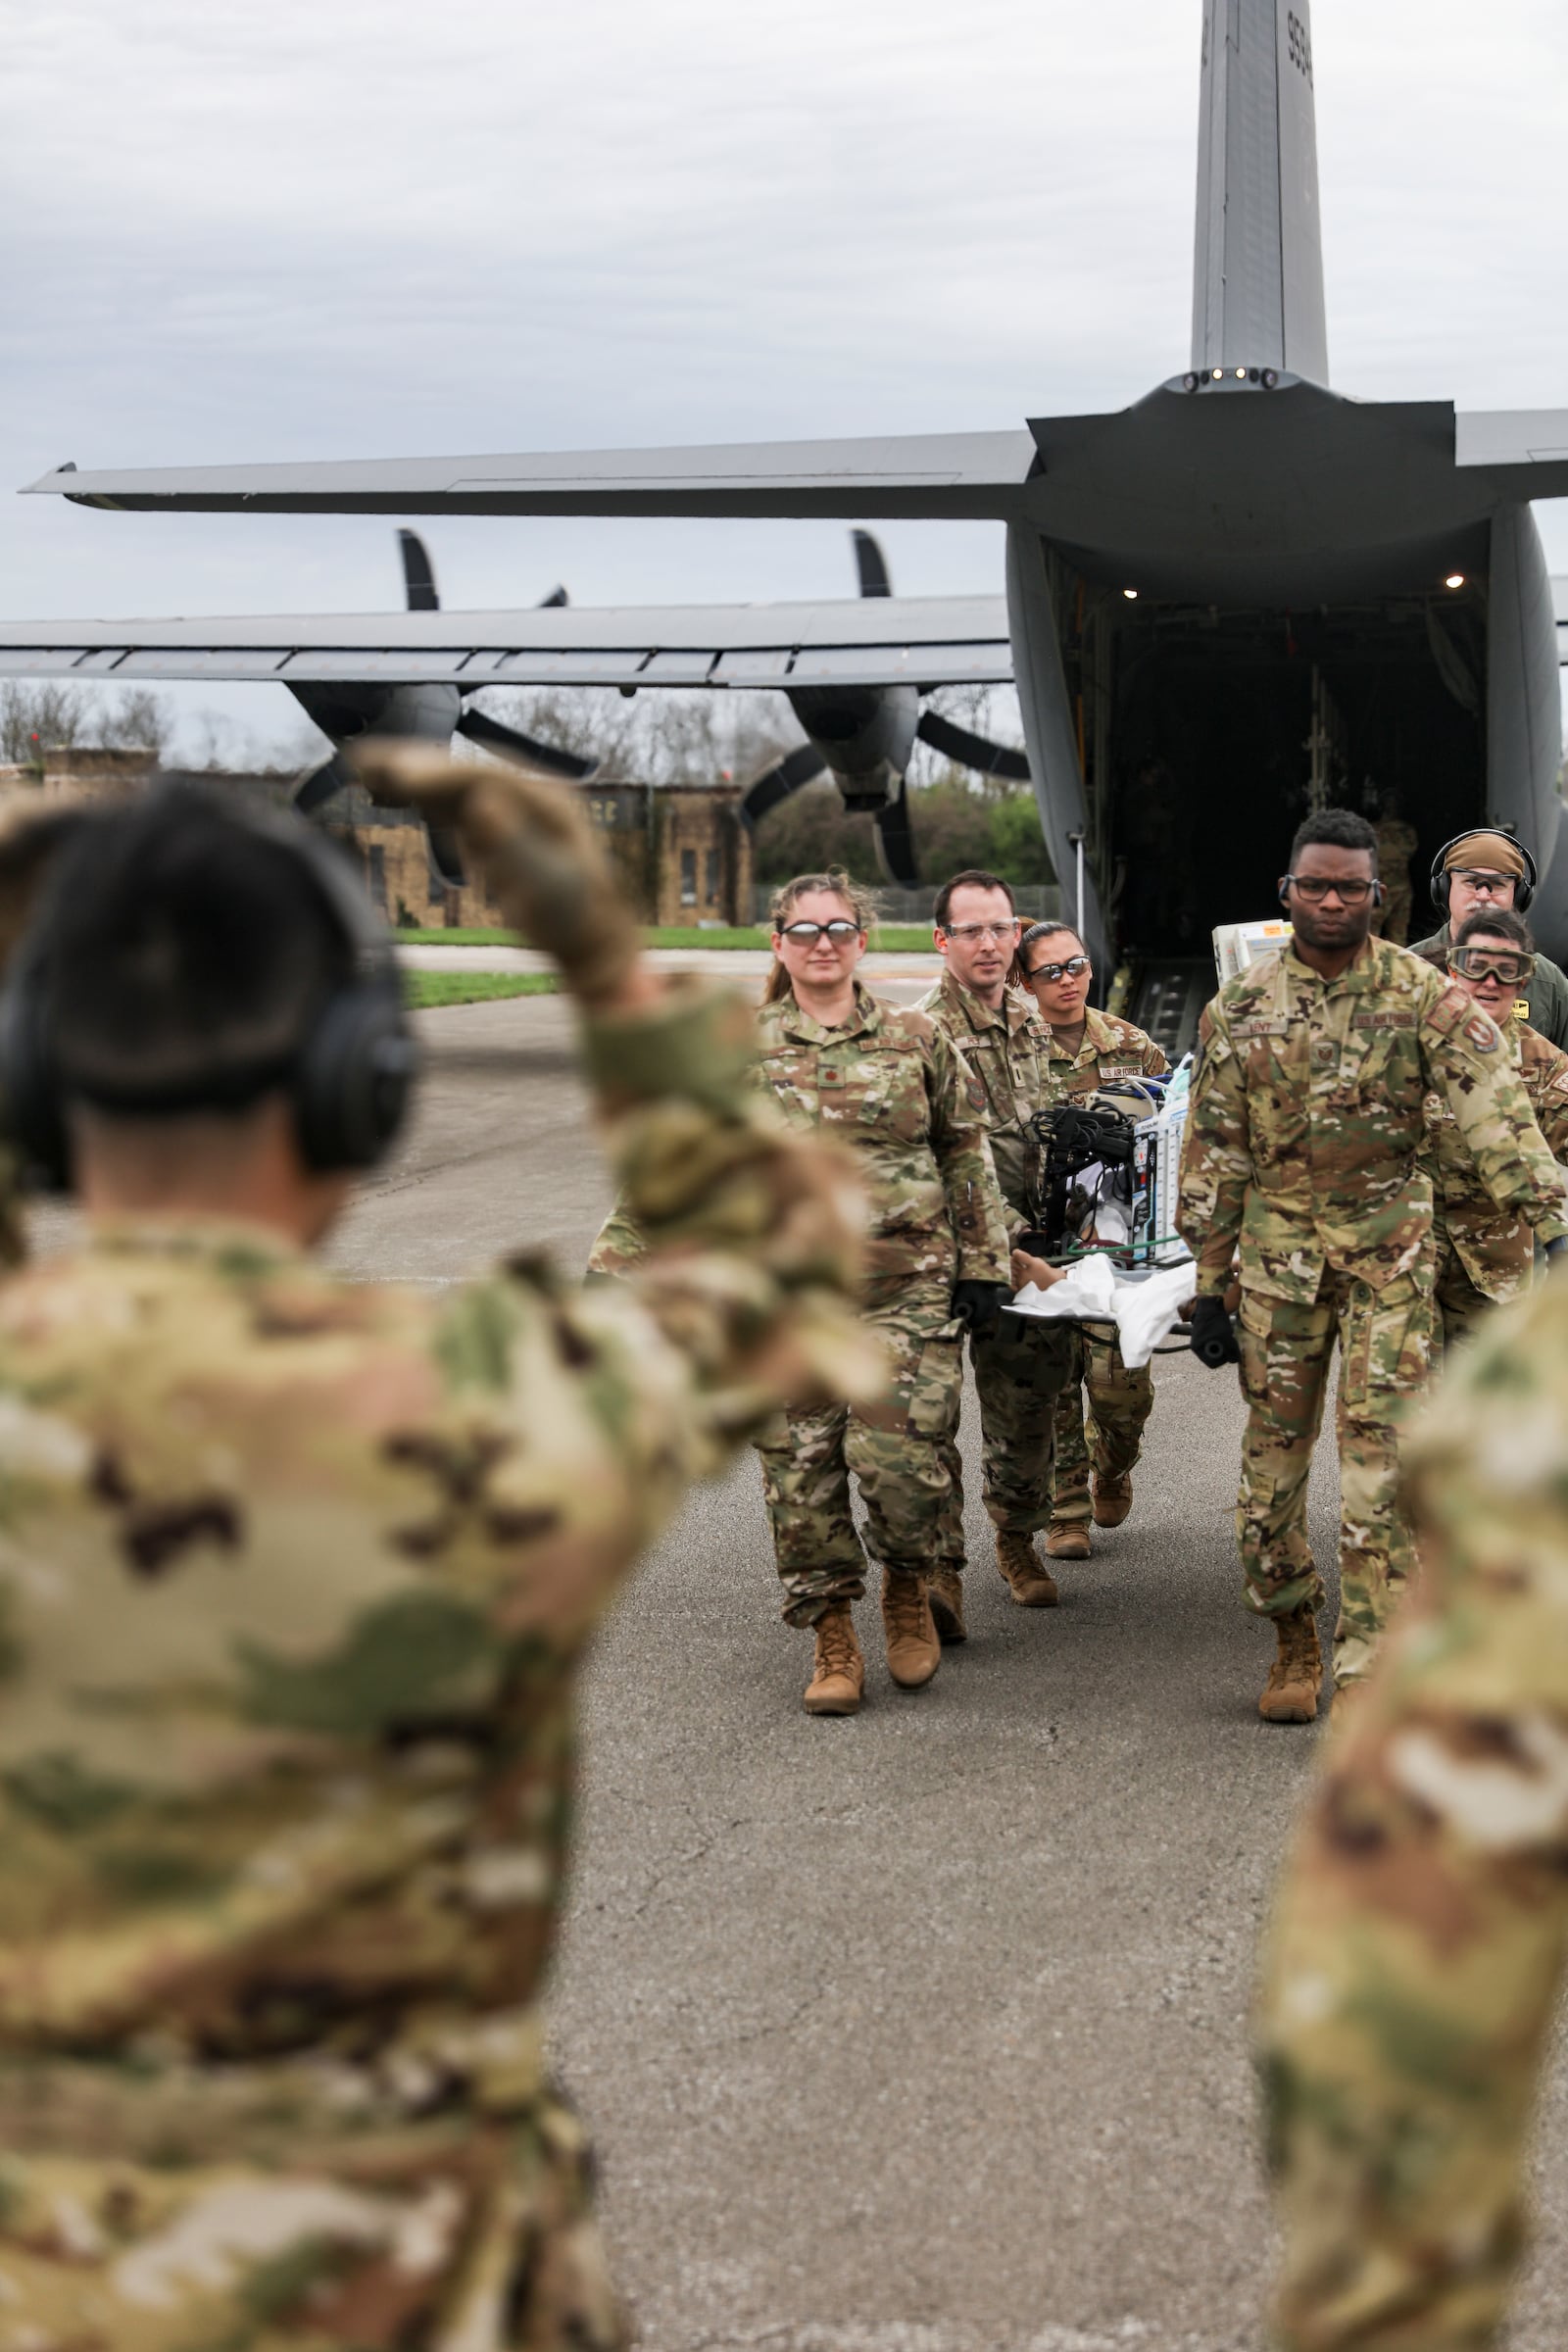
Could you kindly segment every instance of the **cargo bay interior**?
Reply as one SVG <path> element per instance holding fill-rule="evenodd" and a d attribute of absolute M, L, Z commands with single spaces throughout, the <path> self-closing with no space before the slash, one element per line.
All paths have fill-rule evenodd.
<path fill-rule="evenodd" d="M 1167 1047 L 1186 1047 L 1214 981 L 1209 937 L 1215 925 L 1272 914 L 1293 830 L 1309 807 L 1343 804 L 1373 817 L 1398 813 L 1414 828 L 1412 937 L 1429 928 L 1425 872 L 1440 846 L 1486 811 L 1486 584 L 1468 580 L 1459 591 L 1302 612 L 1230 612 L 1100 595 L 1079 604 L 1084 620 L 1066 646 L 1068 686 L 1076 701 L 1090 813 L 1090 853 L 1102 885 L 1117 952 L 1117 1001 Z"/>

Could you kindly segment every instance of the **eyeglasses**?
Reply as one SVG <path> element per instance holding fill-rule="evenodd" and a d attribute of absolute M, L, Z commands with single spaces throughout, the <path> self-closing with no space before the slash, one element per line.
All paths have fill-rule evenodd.
<path fill-rule="evenodd" d="M 1014 936 L 1018 927 L 1016 919 L 1004 923 L 971 924 L 948 928 L 945 934 L 949 939 L 972 944 L 985 940 L 1001 943 Z"/>
<path fill-rule="evenodd" d="M 1492 979 L 1510 987 L 1521 987 L 1534 976 L 1536 956 L 1526 952 L 1474 945 L 1451 950 L 1448 968 L 1457 976 L 1476 981 Z"/>
<path fill-rule="evenodd" d="M 1048 962 L 1035 967 L 1025 974 L 1029 984 L 1055 984 L 1064 978 L 1075 979 L 1092 971 L 1092 960 L 1085 956 L 1079 956 L 1062 962 Z"/>
<path fill-rule="evenodd" d="M 1512 895 L 1516 877 L 1485 869 L 1452 869 L 1449 875 L 1450 882 L 1459 882 L 1478 892 L 1485 892 L 1489 895 Z"/>
<path fill-rule="evenodd" d="M 836 948 L 841 948 L 861 937 L 860 926 L 847 918 L 835 918 L 825 924 L 805 920 L 789 923 L 782 927 L 781 936 L 802 947 L 808 948 L 824 937 Z"/>
<path fill-rule="evenodd" d="M 1314 876 L 1302 877 L 1288 873 L 1282 880 L 1309 904 L 1321 903 L 1332 891 L 1347 906 L 1362 905 L 1376 888 L 1375 881 L 1363 878 L 1345 878 Z"/>

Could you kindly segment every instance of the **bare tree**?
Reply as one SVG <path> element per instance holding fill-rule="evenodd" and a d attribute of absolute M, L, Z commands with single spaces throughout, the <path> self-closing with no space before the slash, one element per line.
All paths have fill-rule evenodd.
<path fill-rule="evenodd" d="M 7 763 L 40 764 L 45 750 L 74 745 L 80 737 L 88 706 L 79 686 L 67 682 L 7 680 L 0 687 L 0 755 Z"/>
<path fill-rule="evenodd" d="M 89 704 L 80 740 L 99 748 L 140 751 L 161 762 L 174 734 L 175 719 L 169 698 L 150 689 L 125 687 L 112 700 Z"/>

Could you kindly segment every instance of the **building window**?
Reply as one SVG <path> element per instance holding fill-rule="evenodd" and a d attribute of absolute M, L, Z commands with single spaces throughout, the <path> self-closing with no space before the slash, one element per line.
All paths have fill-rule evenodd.
<path fill-rule="evenodd" d="M 709 849 L 706 854 L 706 899 L 709 904 L 717 904 L 720 894 L 720 858 L 717 849 Z"/>
<path fill-rule="evenodd" d="M 687 849 L 680 852 L 680 902 L 683 906 L 697 905 L 697 852 L 693 849 Z"/>

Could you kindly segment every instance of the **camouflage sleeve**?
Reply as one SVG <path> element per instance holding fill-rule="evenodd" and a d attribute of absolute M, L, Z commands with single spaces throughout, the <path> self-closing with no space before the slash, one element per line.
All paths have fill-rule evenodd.
<path fill-rule="evenodd" d="M 1002 1197 L 984 1122 L 970 1102 L 961 1057 L 943 1033 L 933 1026 L 928 1052 L 932 1148 L 942 1178 L 957 1250 L 956 1279 L 1003 1283 L 1009 1281 L 1009 1213 Z"/>
<path fill-rule="evenodd" d="M 1500 1032 L 1461 990 L 1447 986 L 1428 1004 L 1420 1031 L 1428 1082 L 1446 1100 L 1488 1193 L 1502 1210 L 1524 1218 L 1544 1242 L 1568 1234 L 1562 1176 L 1536 1121 L 1524 1084 L 1510 1064 Z"/>
<path fill-rule="evenodd" d="M 1557 1054 L 1553 1058 L 1534 1102 L 1536 1118 L 1553 1157 L 1559 1164 L 1568 1163 L 1568 1055 Z"/>
<path fill-rule="evenodd" d="M 1222 1296 L 1230 1281 L 1232 1264 L 1242 1225 L 1245 1197 L 1252 1172 L 1248 1105 L 1242 1066 L 1215 1002 L 1202 1014 L 1180 1169 L 1178 1228 L 1198 1263 L 1197 1285 L 1200 1296 Z"/>
<path fill-rule="evenodd" d="M 1543 956 L 1538 958 L 1536 972 L 1530 988 L 1531 1024 L 1560 1051 L 1568 1051 L 1568 978 L 1557 964 Z"/>
<path fill-rule="evenodd" d="M 1163 1050 L 1152 1039 L 1145 1036 L 1142 1056 L 1142 1069 L 1145 1076 L 1164 1076 L 1170 1073 L 1171 1065 Z"/>
<path fill-rule="evenodd" d="M 644 1236 L 631 1215 L 623 1190 L 618 1193 L 592 1246 L 587 1262 L 589 1276 L 606 1278 L 627 1273 L 646 1257 L 648 1245 Z"/>
<path fill-rule="evenodd" d="M 1420 1531 L 1423 1584 L 1343 1731 L 1336 1725 L 1322 1776 L 1282 1887 L 1265 1957 L 1258 2018 L 1271 2166 L 1286 2239 L 1276 2326 L 1290 2352 L 1375 2352 L 1494 2344 L 1521 2243 L 1524 2164 L 1537 2083 L 1547 2050 L 1568 1931 L 1568 1563 L 1563 1497 L 1568 1492 L 1568 1286 L 1552 1279 L 1515 1307 L 1496 1311 L 1411 1442 L 1406 1498 Z"/>

